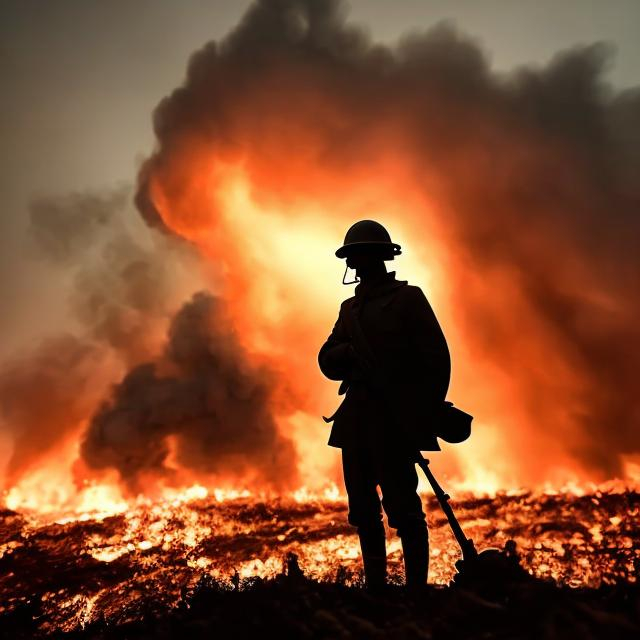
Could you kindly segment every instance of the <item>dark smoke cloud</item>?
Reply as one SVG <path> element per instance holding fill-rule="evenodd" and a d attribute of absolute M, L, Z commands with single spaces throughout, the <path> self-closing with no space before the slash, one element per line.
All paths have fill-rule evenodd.
<path fill-rule="evenodd" d="M 266 0 L 254 3 L 236 29 L 220 43 L 209 43 L 191 58 L 185 83 L 159 105 L 153 118 L 159 148 L 141 170 L 136 203 L 147 223 L 168 229 L 153 200 L 152 179 L 162 185 L 166 198 L 178 201 L 188 187 L 183 160 L 194 140 L 222 159 L 243 158 L 256 193 L 286 199 L 317 196 L 317 175 L 333 180 L 332 186 L 349 189 L 340 179 L 393 149 L 411 156 L 417 184 L 437 207 L 436 213 L 459 262 L 449 284 L 457 316 L 471 342 L 472 352 L 491 361 L 512 380 L 514 396 L 529 419 L 528 438 L 538 442 L 532 462 L 539 478 L 553 461 L 544 461 L 545 442 L 556 442 L 584 467 L 608 477 L 620 474 L 620 454 L 640 452 L 640 404 L 635 373 L 640 365 L 640 252 L 640 90 L 615 92 L 602 77 L 611 53 L 601 44 L 561 52 L 544 68 L 523 68 L 502 77 L 491 72 L 484 50 L 448 23 L 408 35 L 392 48 L 372 43 L 365 32 L 346 23 L 342 3 L 307 0 Z M 391 124 L 403 133 L 396 143 L 375 135 Z M 504 427 L 503 437 L 515 447 L 521 436 Z M 295 137 L 306 130 L 314 137 Z"/>
<path fill-rule="evenodd" d="M 144 252 L 123 225 L 131 189 L 118 189 L 108 193 L 87 193 L 37 199 L 30 207 L 30 250 L 48 270 L 50 304 L 70 304 L 73 313 L 66 320 L 67 332 L 52 336 L 9 356 L 0 366 L 0 415 L 3 432 L 11 437 L 11 451 L 4 480 L 8 487 L 71 436 L 76 437 L 106 390 L 109 377 L 133 356 L 136 346 L 115 351 L 118 332 L 112 327 L 126 323 L 131 333 L 141 318 L 133 318 L 134 311 L 128 304 L 121 288 L 112 285 L 120 268 L 127 268 L 139 261 Z M 43 320 L 54 313 L 41 304 Z M 135 286 L 136 277 L 127 278 L 127 287 Z M 111 318 L 111 330 L 107 329 L 106 316 Z M 112 259 L 115 252 L 121 256 L 120 260 Z M 102 289 L 110 282 L 108 293 Z"/>
<path fill-rule="evenodd" d="M 263 485 L 282 486 L 295 478 L 295 456 L 291 442 L 279 435 L 268 408 L 274 377 L 264 369 L 250 365 L 225 316 L 223 302 L 202 291 L 180 309 L 186 288 L 203 284 L 198 275 L 198 262 L 190 246 L 176 238 L 152 232 L 139 222 L 142 234 L 128 224 L 130 189 L 120 189 L 108 194 L 88 193 L 39 200 L 32 205 L 30 233 L 37 256 L 70 284 L 63 286 L 76 327 L 75 334 L 47 339 L 29 353 L 21 354 L 4 364 L 0 373 L 0 411 L 14 444 L 5 480 L 10 486 L 45 454 L 50 453 L 67 438 L 85 431 L 81 453 L 86 466 L 96 469 L 115 468 L 131 491 L 144 492 L 150 473 L 172 479 L 165 462 L 169 451 L 168 435 L 176 436 L 176 463 L 194 471 L 256 481 Z M 120 378 L 121 382 L 109 393 L 109 384 Z"/>
<path fill-rule="evenodd" d="M 269 372 L 250 364 L 227 319 L 222 301 L 206 293 L 198 293 L 181 309 L 172 322 L 164 355 L 159 361 L 140 364 L 129 372 L 115 388 L 111 399 L 103 405 L 92 420 L 82 446 L 83 458 L 94 468 L 115 467 L 132 491 L 142 491 L 145 473 L 170 475 L 166 463 L 169 452 L 168 436 L 176 436 L 177 461 L 181 466 L 203 473 L 226 477 L 257 479 L 273 487 L 288 485 L 294 480 L 296 468 L 295 453 L 291 441 L 279 435 L 269 404 L 274 383 Z"/>

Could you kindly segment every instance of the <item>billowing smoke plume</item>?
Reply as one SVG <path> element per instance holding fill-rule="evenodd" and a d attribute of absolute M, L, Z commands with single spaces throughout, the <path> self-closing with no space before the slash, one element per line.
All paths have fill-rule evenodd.
<path fill-rule="evenodd" d="M 206 285 L 197 257 L 185 242 L 149 230 L 132 215 L 130 189 L 120 189 L 109 194 L 88 193 L 40 200 L 32 204 L 30 232 L 38 257 L 50 267 L 50 283 L 67 297 L 71 315 L 66 321 L 67 334 L 46 339 L 34 349 L 5 363 L 0 376 L 0 404 L 5 432 L 11 434 L 12 451 L 5 474 L 5 485 L 11 486 L 35 466 L 49 464 L 45 458 L 70 438 L 81 439 L 84 469 L 116 468 L 130 491 L 140 492 L 150 488 L 150 475 L 174 481 L 166 462 L 170 435 L 175 437 L 174 465 L 192 471 L 281 487 L 295 477 L 295 455 L 290 441 L 279 436 L 267 405 L 274 387 L 273 376 L 263 367 L 249 363 L 225 316 L 223 302 L 202 291 L 183 306 L 192 291 Z M 116 382 L 112 396 L 108 388 Z"/>
<path fill-rule="evenodd" d="M 116 387 L 112 399 L 103 405 L 92 420 L 82 446 L 83 457 L 93 468 L 115 467 L 132 490 L 143 492 L 142 480 L 150 471 L 153 477 L 170 473 L 166 463 L 170 452 L 168 436 L 176 436 L 176 460 L 180 466 L 205 474 L 244 479 L 247 484 L 253 485 L 256 478 L 269 485 L 278 487 L 291 482 L 296 472 L 295 454 L 291 441 L 279 435 L 269 405 L 271 390 L 274 385 L 269 372 L 250 363 L 225 315 L 224 303 L 208 294 L 199 293 L 178 312 L 172 322 L 163 358 L 156 362 L 143 363 L 132 369 Z"/>
<path fill-rule="evenodd" d="M 148 233 L 145 242 L 139 244 L 132 229 L 124 223 L 129 208 L 130 189 L 119 189 L 110 194 L 87 193 L 58 198 L 42 198 L 31 205 L 29 229 L 34 253 L 47 266 L 51 305 L 38 310 L 44 319 L 49 317 L 52 331 L 60 322 L 65 328 L 64 333 L 46 338 L 29 350 L 25 349 L 3 364 L 0 374 L 0 413 L 3 431 L 11 436 L 11 451 L 4 479 L 5 485 L 11 486 L 27 471 L 42 463 L 45 455 L 55 452 L 66 439 L 77 437 L 107 389 L 111 378 L 130 362 L 147 355 L 154 346 L 149 339 L 163 322 L 161 314 L 171 308 L 173 296 L 167 296 L 161 303 L 161 293 L 167 286 L 167 278 L 161 268 L 163 262 L 175 262 L 172 251 L 164 249 L 171 243 L 159 236 L 154 239 Z M 72 311 L 61 319 L 57 319 L 61 305 L 58 298 L 63 298 Z M 149 272 L 153 272 L 154 287 L 149 286 Z"/>
<path fill-rule="evenodd" d="M 10 485 L 72 438 L 78 444 L 85 469 L 115 469 L 131 491 L 145 490 L 150 477 L 179 482 L 187 475 L 279 487 L 328 474 L 333 463 L 320 416 L 335 407 L 335 391 L 317 372 L 316 355 L 337 311 L 337 293 L 322 279 L 346 228 L 359 217 L 379 218 L 403 238 L 404 256 L 428 267 L 440 296 L 435 306 L 453 351 L 452 399 L 477 417 L 471 443 L 459 446 L 458 471 L 495 470 L 502 482 L 535 483 L 562 478 L 559 468 L 593 479 L 621 476 L 639 449 L 640 404 L 635 375 L 640 363 L 640 216 L 640 89 L 614 91 L 602 77 L 610 52 L 600 44 L 560 52 L 545 68 L 524 68 L 503 76 L 492 72 L 480 45 L 446 23 L 405 36 L 393 48 L 373 43 L 364 31 L 349 24 L 339 1 L 265 0 L 254 4 L 226 39 L 208 44 L 191 57 L 185 83 L 159 104 L 153 118 L 158 147 L 141 168 L 135 200 L 142 218 L 129 208 L 129 191 L 41 200 L 32 206 L 31 230 L 35 245 L 70 310 L 65 332 L 3 364 L 0 376 L 0 415 L 13 443 L 6 479 Z"/>
<path fill-rule="evenodd" d="M 147 223 L 188 239 L 232 270 L 250 270 L 226 233 L 233 226 L 222 195 L 227 166 L 240 167 L 257 205 L 291 211 L 310 201 L 323 211 L 330 229 L 344 229 L 358 217 L 376 217 L 376 213 L 339 205 L 367 187 L 389 184 L 387 203 L 411 197 L 405 217 L 395 222 L 410 230 L 414 253 L 434 235 L 441 243 L 450 314 L 461 332 L 469 362 L 454 361 L 454 375 L 466 367 L 464 390 L 478 423 L 494 423 L 504 458 L 515 460 L 519 479 L 544 479 L 558 460 L 571 461 L 597 478 L 619 475 L 624 454 L 640 454 L 640 406 L 635 373 L 640 364 L 640 217 L 640 90 L 613 91 L 601 76 L 610 53 L 600 44 L 561 52 L 544 69 L 523 68 L 503 77 L 492 72 L 479 45 L 446 23 L 405 37 L 394 48 L 373 44 L 364 32 L 346 23 L 341 3 L 309 0 L 266 0 L 253 4 L 238 27 L 219 43 L 209 43 L 192 57 L 185 83 L 159 105 L 153 118 L 159 147 L 142 168 L 136 202 Z M 502 407 L 480 399 L 485 385 L 500 385 Z M 134 376 L 156 379 L 153 371 L 143 369 Z M 290 318 L 288 330 L 307 320 Z"/>

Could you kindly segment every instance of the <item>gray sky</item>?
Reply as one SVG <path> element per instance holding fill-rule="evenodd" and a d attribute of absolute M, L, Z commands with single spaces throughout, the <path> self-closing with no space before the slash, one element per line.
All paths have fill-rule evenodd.
<path fill-rule="evenodd" d="M 22 259 L 27 204 L 35 196 L 106 187 L 133 181 L 140 158 L 152 149 L 151 113 L 158 101 L 181 82 L 189 55 L 207 41 L 221 38 L 238 20 L 250 3 L 244 0 L 134 0 L 58 0 L 52 1 L 4 0 L 0 6 L 0 67 L 4 85 L 0 102 L 0 187 L 2 195 L 0 220 L 0 295 L 4 304 L 26 309 L 21 278 L 34 266 Z M 375 39 L 391 43 L 406 30 L 425 29 L 441 19 L 449 19 L 482 42 L 496 70 L 509 70 L 524 63 L 546 63 L 557 51 L 578 44 L 604 40 L 613 43 L 618 51 L 608 77 L 618 87 L 640 85 L 640 0 L 433 0 L 351 0 L 351 20 L 367 26 Z M 18 264 L 24 264 L 24 273 L 6 274 Z"/>

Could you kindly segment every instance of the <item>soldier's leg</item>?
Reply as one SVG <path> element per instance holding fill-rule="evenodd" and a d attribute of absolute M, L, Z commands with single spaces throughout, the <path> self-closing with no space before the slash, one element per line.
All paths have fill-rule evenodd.
<path fill-rule="evenodd" d="M 380 463 L 381 475 L 382 502 L 391 527 L 396 528 L 402 543 L 407 587 L 423 587 L 427 583 L 429 554 L 428 531 L 421 499 L 417 492 L 418 477 L 413 456 L 398 452 L 387 452 Z"/>
<path fill-rule="evenodd" d="M 374 469 L 369 456 L 363 449 L 343 449 L 342 457 L 345 485 L 348 497 L 349 509 L 348 522 L 357 528 L 361 549 L 366 586 L 371 589 L 381 588 L 386 583 L 386 552 L 385 533 L 382 517 L 382 511 L 379 497 L 377 491 L 377 481 Z"/>

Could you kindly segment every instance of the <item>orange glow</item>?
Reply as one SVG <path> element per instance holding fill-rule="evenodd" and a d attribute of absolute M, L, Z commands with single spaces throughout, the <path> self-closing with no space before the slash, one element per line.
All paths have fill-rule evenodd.
<path fill-rule="evenodd" d="M 423 287 L 441 322 L 453 356 L 453 377 L 449 397 L 476 416 L 471 440 L 433 456 L 434 468 L 447 483 L 462 490 L 492 495 L 501 489 L 516 490 L 523 486 L 593 486 L 591 480 L 563 451 L 562 442 L 535 443 L 531 408 L 517 378 L 509 378 L 475 347 L 474 339 L 453 308 L 452 288 L 463 278 L 471 296 L 482 292 L 487 274 L 469 275 L 448 241 L 435 213 L 436 207 L 413 188 L 412 168 L 397 155 L 376 166 L 375 181 L 355 170 L 354 176 L 331 177 L 309 170 L 306 189 L 285 194 L 278 188 L 271 195 L 252 183 L 252 175 L 264 179 L 265 166 L 245 161 L 225 162 L 191 148 L 169 171 L 154 176 L 151 189 L 156 207 L 167 226 L 199 247 L 212 291 L 225 299 L 236 335 L 255 363 L 264 363 L 278 375 L 271 410 L 281 432 L 292 438 L 300 458 L 300 495 L 314 495 L 340 483 L 339 452 L 326 446 L 328 429 L 319 416 L 330 414 L 338 403 L 335 385 L 320 376 L 315 354 L 333 326 L 340 300 L 353 292 L 340 284 L 344 264 L 332 255 L 349 223 L 360 217 L 373 217 L 387 225 L 404 252 L 391 266 L 401 278 Z M 41 461 L 43 465 L 10 487 L 4 498 L 7 507 L 48 513 L 56 511 L 74 515 L 122 512 L 127 503 L 113 474 L 95 476 L 82 467 L 73 480 L 68 473 L 77 454 L 74 449 Z M 571 396 L 581 381 L 559 356 L 554 362 L 546 345 L 554 347 L 554 337 L 545 326 L 535 327 L 531 315 L 528 329 L 545 340 L 518 340 L 522 328 L 505 315 L 502 331 L 513 333 L 510 352 L 503 355 L 514 363 L 525 363 L 537 384 L 555 384 L 560 395 Z M 260 486 L 193 473 L 179 467 L 171 455 L 166 463 L 175 473 L 169 485 L 160 479 L 149 484 L 150 495 L 167 499 L 169 492 L 200 484 L 210 491 L 262 491 Z M 571 412 L 578 408 L 559 404 L 555 407 L 539 407 L 545 420 L 552 420 L 565 435 L 572 433 Z M 509 274 L 494 273 L 492 283 L 502 282 L 502 294 L 494 303 L 508 299 L 512 308 L 527 307 Z M 546 458 L 555 460 L 555 469 L 538 473 L 536 455 L 544 449 Z M 51 484 L 52 474 L 60 480 Z"/>
<path fill-rule="evenodd" d="M 331 414 L 338 404 L 337 385 L 323 378 L 317 366 L 317 351 L 332 328 L 341 301 L 353 291 L 341 284 L 344 263 L 333 256 L 347 228 L 357 219 L 372 217 L 386 225 L 404 253 L 388 266 L 425 291 L 443 327 L 452 355 L 453 368 L 449 399 L 475 416 L 471 439 L 432 456 L 434 469 L 446 485 L 489 495 L 501 490 L 591 485 L 611 478 L 595 464 L 590 467 L 577 453 L 584 439 L 586 404 L 591 383 L 580 371 L 581 352 L 535 307 L 518 270 L 488 258 L 479 270 L 458 235 L 462 232 L 451 222 L 453 204 L 442 183 L 441 167 L 428 165 L 416 155 L 411 122 L 395 113 L 375 124 L 357 148 L 338 144 L 336 162 L 326 156 L 324 133 L 315 124 L 319 115 L 336 127 L 349 124 L 339 107 L 309 87 L 287 87 L 310 111 L 298 110 L 283 119 L 279 97 L 258 82 L 251 103 L 238 105 L 229 119 L 229 138 L 215 146 L 204 137 L 182 132 L 156 165 L 152 158 L 146 176 L 145 194 L 167 230 L 194 245 L 201 259 L 201 270 L 192 278 L 223 300 L 233 331 L 252 364 L 274 373 L 268 408 L 280 432 L 292 441 L 298 456 L 298 485 L 315 494 L 330 486 L 341 486 L 339 452 L 326 446 L 329 431 L 320 416 Z M 47 505 L 81 503 L 74 496 L 87 483 L 108 483 L 104 501 L 109 509 L 115 476 L 96 473 L 77 462 L 77 447 L 71 452 L 53 451 L 37 460 L 37 469 L 9 482 L 6 503 L 47 510 Z M 141 491 L 153 498 L 197 484 L 211 489 L 262 492 L 266 488 L 249 473 L 230 478 L 181 468 L 169 436 L 168 476 L 145 478 Z M 560 289 L 588 297 L 599 305 L 615 305 L 615 299 L 602 293 L 589 267 L 575 259 L 557 274 Z M 551 233 L 543 244 L 538 233 L 518 236 L 523 251 L 538 252 L 542 258 L 563 249 Z M 524 155 L 525 167 L 554 153 L 527 134 L 513 143 Z M 63 481 L 48 495 L 40 483 L 74 467 L 73 480 Z M 452 166 L 465 178 L 474 172 L 473 158 L 454 158 Z M 93 397 L 73 423 L 86 425 L 100 402 Z M 622 481 L 637 477 L 637 460 L 624 459 Z M 149 320 L 154 337 L 163 323 Z M 573 282 L 594 281 L 592 288 L 581 288 Z"/>

